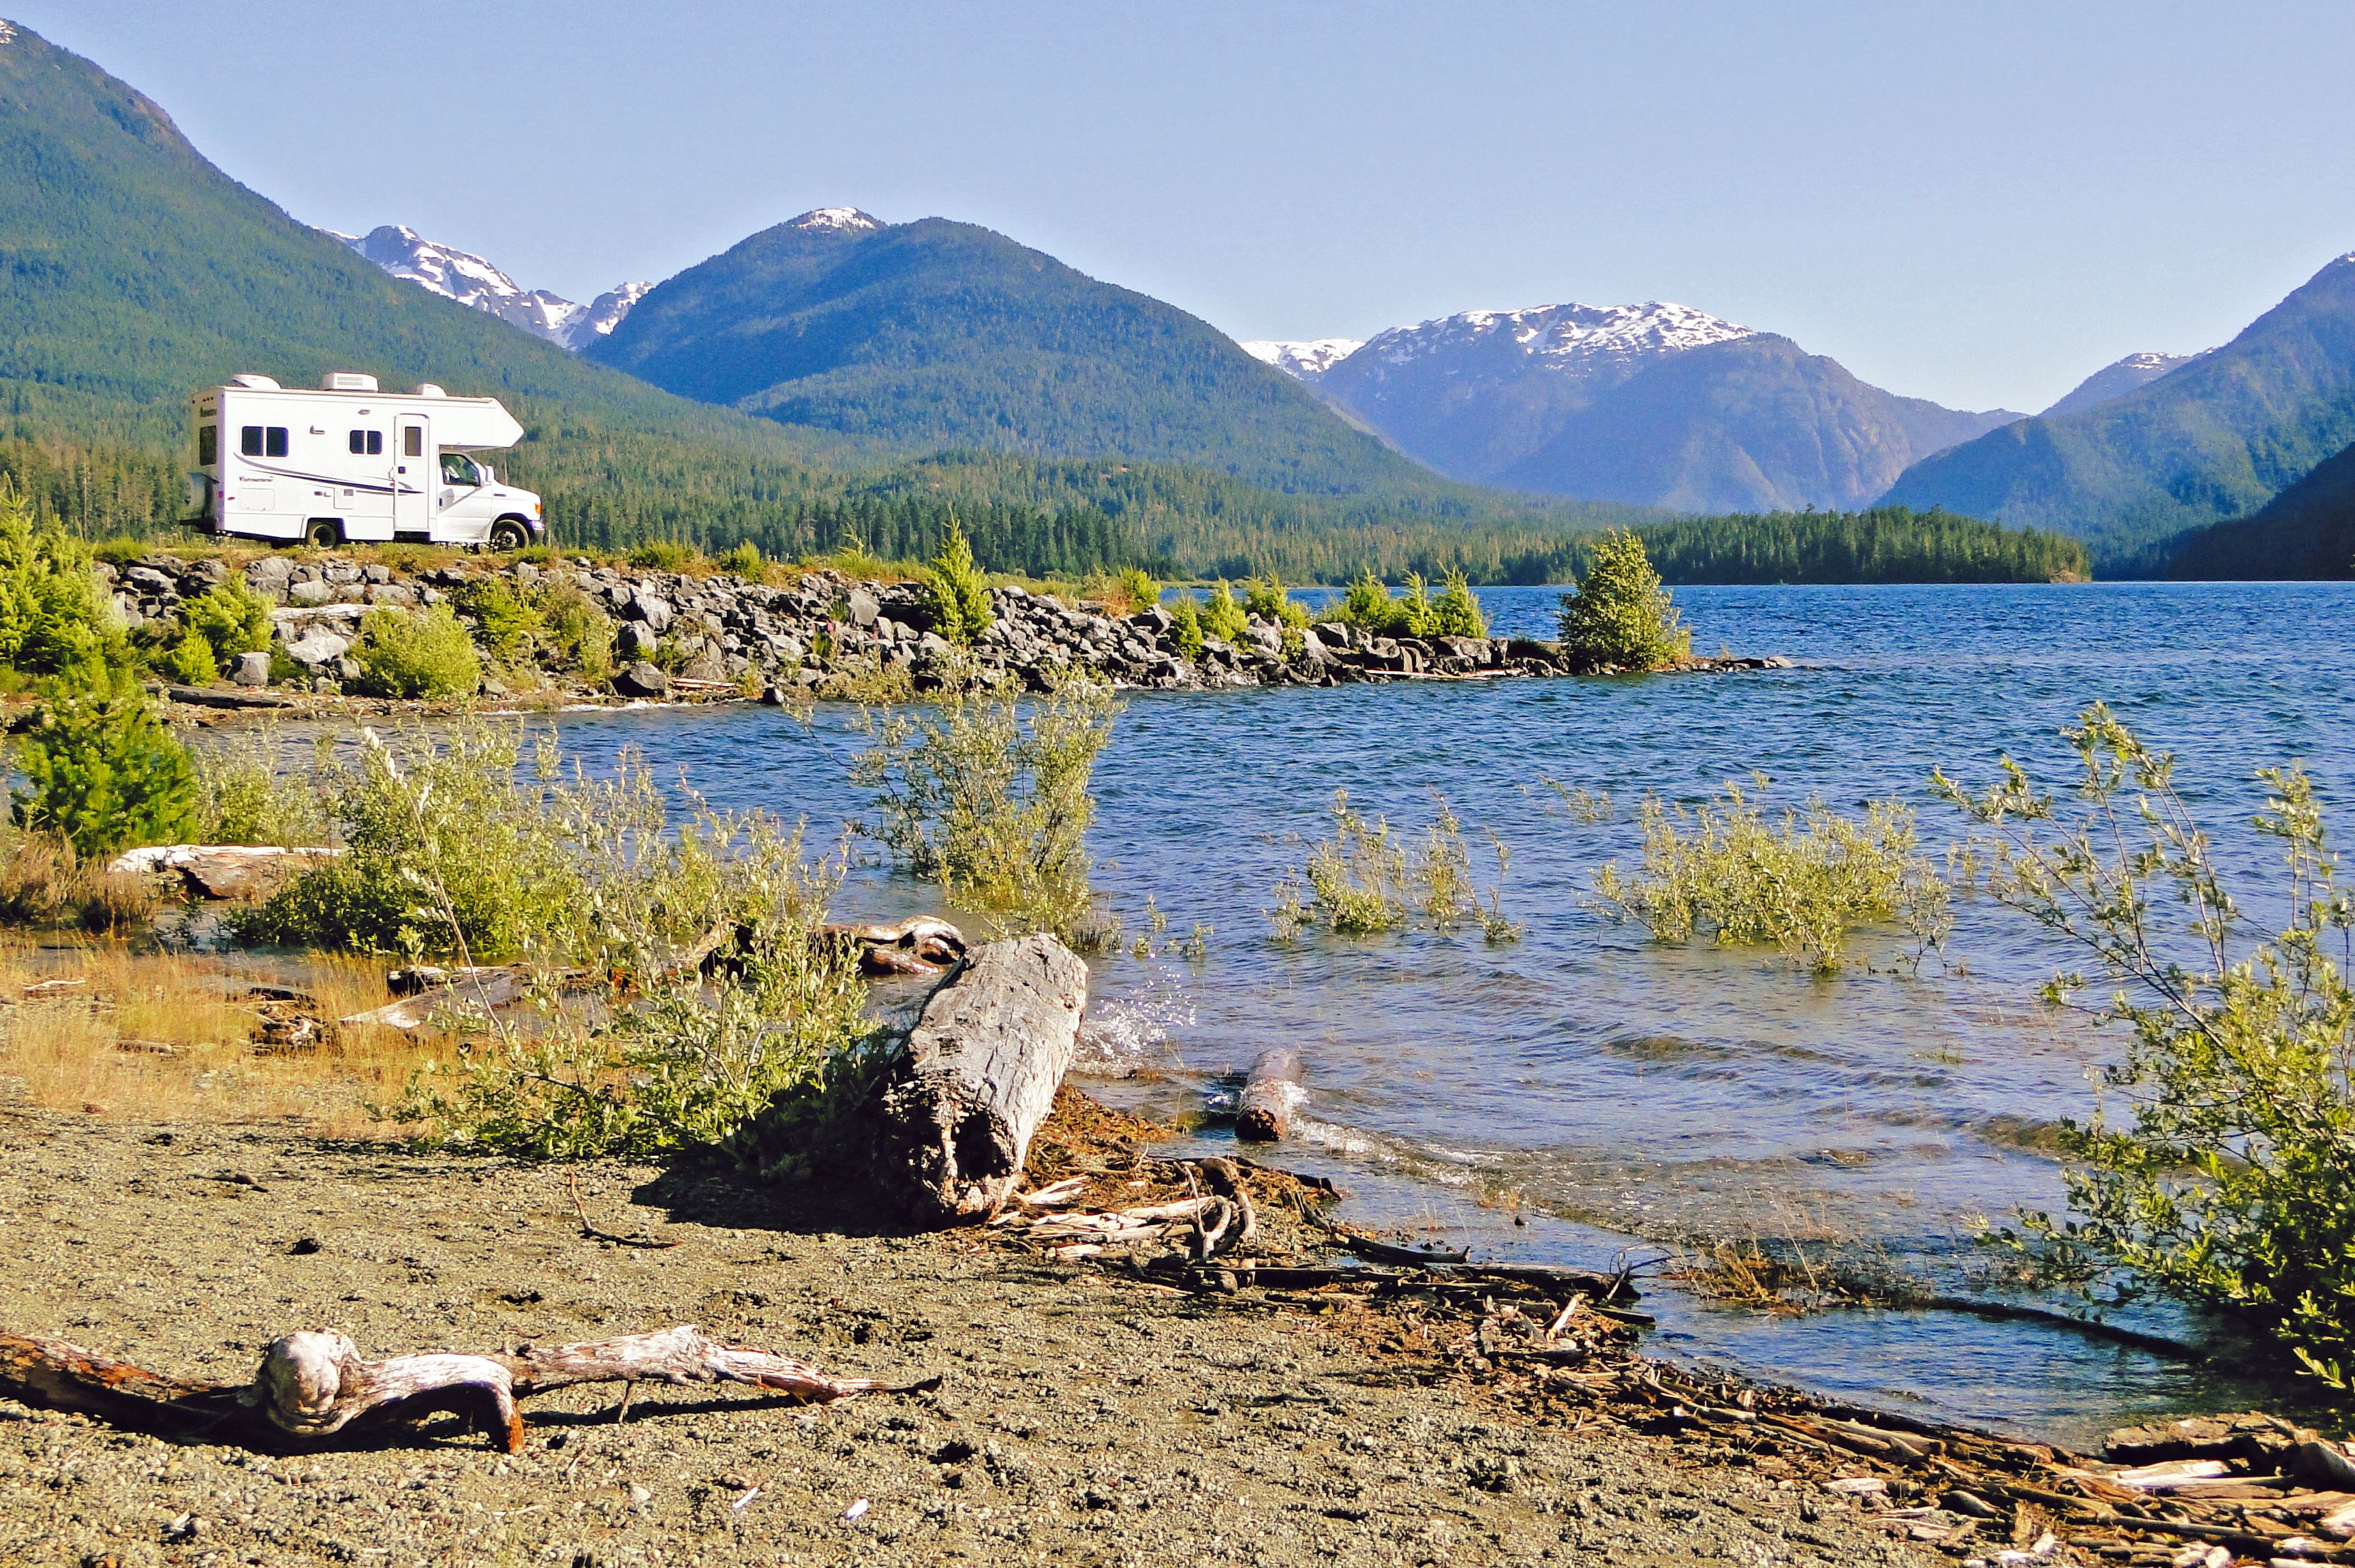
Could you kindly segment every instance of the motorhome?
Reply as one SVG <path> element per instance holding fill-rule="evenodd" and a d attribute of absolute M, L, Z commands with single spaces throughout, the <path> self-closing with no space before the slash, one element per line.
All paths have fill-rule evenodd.
<path fill-rule="evenodd" d="M 430 382 L 410 394 L 385 393 L 374 376 L 338 371 L 318 389 L 283 387 L 267 375 L 243 374 L 191 398 L 197 465 L 190 474 L 191 526 L 203 531 L 331 548 L 345 541 L 410 540 L 517 549 L 546 537 L 540 496 L 502 483 L 492 467 L 473 453 L 513 446 L 524 430 L 496 399 L 452 396 Z"/>

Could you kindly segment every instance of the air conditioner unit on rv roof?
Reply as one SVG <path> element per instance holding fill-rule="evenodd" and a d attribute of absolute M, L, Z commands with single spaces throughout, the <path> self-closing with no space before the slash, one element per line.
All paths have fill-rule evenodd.
<path fill-rule="evenodd" d="M 250 373 L 240 373 L 232 378 L 233 384 L 243 389 L 276 390 L 280 389 L 280 383 L 271 377 Z"/>
<path fill-rule="evenodd" d="M 325 378 L 324 389 L 345 392 L 375 392 L 379 390 L 377 378 L 372 375 L 350 372 L 331 372 Z"/>

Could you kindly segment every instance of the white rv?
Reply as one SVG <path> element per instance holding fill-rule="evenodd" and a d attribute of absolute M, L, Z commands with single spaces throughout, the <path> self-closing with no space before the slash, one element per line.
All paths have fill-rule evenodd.
<path fill-rule="evenodd" d="M 407 540 L 519 549 L 546 537 L 539 496 L 501 484 L 493 469 L 469 453 L 513 446 L 524 432 L 496 399 L 453 397 L 431 382 L 406 395 L 382 392 L 373 376 L 341 372 L 329 375 L 321 389 L 285 388 L 265 375 L 238 375 L 230 384 L 200 391 L 192 400 L 198 467 L 190 474 L 192 516 L 186 524 L 209 532 L 332 547 L 344 541 Z"/>

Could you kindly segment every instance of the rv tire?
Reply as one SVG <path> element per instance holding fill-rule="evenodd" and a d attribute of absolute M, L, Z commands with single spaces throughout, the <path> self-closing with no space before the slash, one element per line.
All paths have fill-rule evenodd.
<path fill-rule="evenodd" d="M 314 518 L 305 523 L 303 537 L 304 542 L 311 547 L 325 549 L 333 549 L 343 544 L 343 532 L 340 521 L 333 518 Z"/>
<path fill-rule="evenodd" d="M 498 518 L 494 524 L 487 538 L 491 549 L 503 552 L 519 550 L 527 546 L 529 537 L 528 528 L 521 519 L 510 517 Z"/>

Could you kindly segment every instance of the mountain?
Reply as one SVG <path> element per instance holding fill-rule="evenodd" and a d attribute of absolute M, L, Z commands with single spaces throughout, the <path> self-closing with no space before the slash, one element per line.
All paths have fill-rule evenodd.
<path fill-rule="evenodd" d="M 2197 529 L 2175 540 L 2166 571 L 2173 578 L 2238 581 L 2343 580 L 2355 575 L 2355 445 L 2326 459 L 2251 516 Z"/>
<path fill-rule="evenodd" d="M 2199 355 L 2176 356 L 2155 352 L 2139 352 L 2126 356 L 2092 375 L 2042 412 L 2043 418 L 2080 411 L 2123 396 L 2197 358 Z"/>
<path fill-rule="evenodd" d="M 1209 325 L 1166 303 L 1098 281 L 986 228 L 936 218 L 890 225 L 855 209 L 830 208 L 774 226 L 657 285 L 588 357 L 674 391 L 794 426 L 876 440 L 907 450 L 968 448 L 1052 458 L 1118 458 L 1200 464 L 1288 492 L 1358 493 L 1384 485 L 1429 484 L 1433 477 L 1351 425 L 1285 375 L 1258 361 Z"/>
<path fill-rule="evenodd" d="M 1972 515 L 2066 532 L 2087 540 L 2098 571 L 2152 571 L 2172 534 L 2256 510 L 2355 439 L 2355 254 L 2335 260 L 2229 342 L 2134 390 L 2087 409 L 2023 421 L 1913 465 L 1890 488 L 1886 500 L 1920 508 L 1938 505 Z"/>
<path fill-rule="evenodd" d="M 1312 386 L 1335 364 L 1365 346 L 1361 340 L 1336 337 L 1297 341 L 1251 340 L 1239 343 L 1244 352 Z"/>
<path fill-rule="evenodd" d="M 1413 457 L 1458 478 L 1542 493 L 1700 511 L 1849 507 L 1878 494 L 1914 457 L 1975 436 L 2017 414 L 1960 412 L 1867 386 L 1830 359 L 1805 354 L 1793 343 L 1678 304 L 1653 302 L 1609 308 L 1572 304 L 1511 311 L 1471 311 L 1385 332 L 1337 359 L 1307 352 L 1333 342 L 1245 346 L 1298 378 Z"/>
<path fill-rule="evenodd" d="M 610 332 L 653 284 L 624 282 L 584 305 L 545 290 L 524 291 L 510 276 L 480 256 L 425 240 L 406 226 L 384 225 L 361 237 L 326 231 L 393 276 L 405 279 L 458 303 L 490 314 L 568 349 L 577 350 Z"/>

